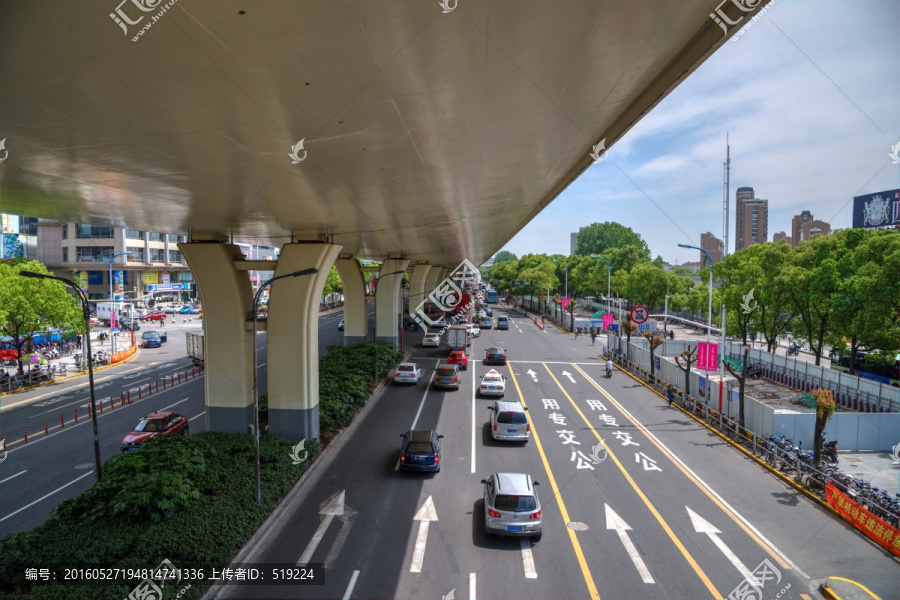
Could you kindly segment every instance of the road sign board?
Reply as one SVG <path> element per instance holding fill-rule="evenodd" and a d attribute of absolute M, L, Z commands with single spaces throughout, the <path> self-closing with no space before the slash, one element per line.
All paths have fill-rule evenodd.
<path fill-rule="evenodd" d="M 646 322 L 649 317 L 649 310 L 644 306 L 640 305 L 635 307 L 630 311 L 631 321 L 639 325 Z"/>
<path fill-rule="evenodd" d="M 650 327 L 649 323 L 643 323 L 638 326 L 639 331 L 640 331 L 644 332 L 649 331 Z"/>

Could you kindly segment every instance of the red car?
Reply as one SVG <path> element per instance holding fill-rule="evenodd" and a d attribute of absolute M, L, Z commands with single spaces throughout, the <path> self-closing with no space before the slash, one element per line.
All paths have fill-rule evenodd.
<path fill-rule="evenodd" d="M 155 310 L 145 314 L 140 317 L 141 321 L 153 321 L 164 320 L 167 316 L 165 312 L 161 310 Z"/>
<path fill-rule="evenodd" d="M 121 447 L 122 451 L 138 450 L 146 440 L 161 434 L 174 434 L 189 435 L 188 421 L 186 417 L 178 413 L 165 411 L 149 414 L 142 419 L 123 440 Z"/>
<path fill-rule="evenodd" d="M 464 350 L 452 350 L 447 360 L 448 363 L 453 364 L 459 365 L 459 368 L 463 370 L 467 370 L 468 363 L 468 359 Z"/>

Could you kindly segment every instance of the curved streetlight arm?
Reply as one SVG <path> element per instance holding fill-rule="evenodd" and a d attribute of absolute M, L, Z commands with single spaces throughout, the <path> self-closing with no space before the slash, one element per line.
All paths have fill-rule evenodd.
<path fill-rule="evenodd" d="M 99 481 L 102 477 L 102 466 L 100 454 L 99 433 L 98 429 L 92 354 L 89 325 L 90 321 L 90 309 L 87 297 L 83 290 L 71 280 L 63 277 L 27 271 L 23 271 L 18 274 L 23 277 L 55 280 L 60 281 L 77 292 L 82 306 L 83 312 L 85 333 L 84 337 L 86 350 L 89 379 L 89 383 L 91 406 L 91 415 L 93 426 L 95 462 L 96 477 Z"/>

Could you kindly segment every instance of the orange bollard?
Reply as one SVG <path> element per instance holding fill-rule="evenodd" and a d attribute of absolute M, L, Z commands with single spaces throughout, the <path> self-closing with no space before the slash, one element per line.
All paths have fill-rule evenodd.
<path fill-rule="evenodd" d="M 165 375 L 163 379 L 164 389 L 166 389 L 166 380 Z"/>
<path fill-rule="evenodd" d="M 48 426 L 47 419 L 45 419 L 45 435 L 48 435 Z"/>
<path fill-rule="evenodd" d="M 125 395 L 123 391 L 120 395 L 120 406 L 124 406 L 125 402 Z"/>
<path fill-rule="evenodd" d="M 132 401 L 130 397 L 130 390 L 128 390 L 126 394 L 126 400 L 129 405 L 130 403 L 131 405 Z"/>
<path fill-rule="evenodd" d="M 61 414 L 60 416 L 61 420 L 61 429 L 64 429 L 64 417 L 62 413 Z"/>
<path fill-rule="evenodd" d="M 139 401 L 142 397 L 142 388 L 138 388 L 139 396 Z"/>
<path fill-rule="evenodd" d="M 5 439 L 5 435 L 0 435 L 0 441 L 2 441 L 2 448 L 5 453 L 6 450 Z"/>
<path fill-rule="evenodd" d="M 99 401 L 99 414 L 102 414 L 103 410 L 103 402 L 101 398 Z"/>
<path fill-rule="evenodd" d="M 178 382 L 180 385 L 181 381 L 181 374 L 179 371 L 178 376 Z"/>
<path fill-rule="evenodd" d="M 28 426 L 24 427 L 24 442 L 26 442 L 27 444 L 28 438 L 27 427 Z"/>
<path fill-rule="evenodd" d="M 78 417 L 77 408 L 75 408 L 74 411 L 74 420 L 77 425 L 78 422 Z"/>
<path fill-rule="evenodd" d="M 158 387 L 159 381 L 157 381 L 156 384 L 156 391 L 158 394 L 159 390 L 159 385 Z"/>
<path fill-rule="evenodd" d="M 90 420 L 91 416 L 91 406 L 89 403 L 88 408 L 88 417 Z"/>

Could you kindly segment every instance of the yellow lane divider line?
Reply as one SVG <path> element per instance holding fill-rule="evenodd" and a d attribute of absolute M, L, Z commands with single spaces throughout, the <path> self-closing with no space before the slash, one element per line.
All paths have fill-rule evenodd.
<path fill-rule="evenodd" d="M 571 521 L 560 491 L 552 472 L 535 427 L 530 415 L 526 412 L 536 447 L 540 455 L 554 494 L 559 504 L 561 515 L 565 523 L 570 523 Z M 586 560 L 575 531 L 567 527 L 567 531 L 591 598 L 595 600 L 600 600 L 600 596 L 589 569 Z M 528 408 L 514 372 L 513 364 L 509 362 L 509 372 L 523 407 Z"/>
<path fill-rule="evenodd" d="M 649 499 L 635 482 L 613 451 L 604 444 L 609 456 L 615 463 L 626 479 L 653 515 L 714 598 L 719 600 L 723 597 L 697 562 L 676 535 Z M 546 364 L 542 363 L 548 373 L 594 435 L 599 442 L 603 441 L 591 423 L 571 397 Z"/>

